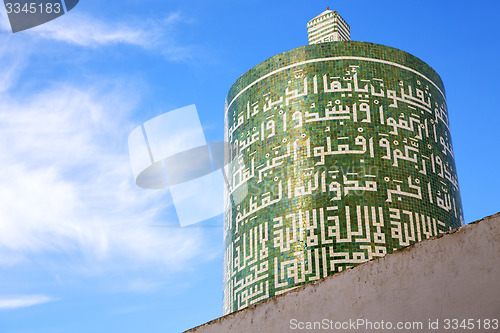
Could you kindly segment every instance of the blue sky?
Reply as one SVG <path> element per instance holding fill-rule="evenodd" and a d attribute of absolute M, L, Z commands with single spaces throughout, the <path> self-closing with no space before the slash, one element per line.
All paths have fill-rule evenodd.
<path fill-rule="evenodd" d="M 54 332 L 180 332 L 222 315 L 222 217 L 216 217 L 196 227 L 180 228 L 169 192 L 145 190 L 135 186 L 128 157 L 127 136 L 137 126 L 162 113 L 195 103 L 208 141 L 223 141 L 223 100 L 231 84 L 248 69 L 271 56 L 307 43 L 306 22 L 330 6 L 341 14 L 350 25 L 352 40 L 369 41 L 402 49 L 424 60 L 439 73 L 445 83 L 456 160 L 466 223 L 499 212 L 500 162 L 498 79 L 500 75 L 498 14 L 500 9 L 498 0 L 463 1 L 437 0 L 404 1 L 398 0 L 275 1 L 113 0 L 82 0 L 70 13 L 44 25 L 16 34 L 10 32 L 4 8 L 0 11 L 0 333 Z"/>

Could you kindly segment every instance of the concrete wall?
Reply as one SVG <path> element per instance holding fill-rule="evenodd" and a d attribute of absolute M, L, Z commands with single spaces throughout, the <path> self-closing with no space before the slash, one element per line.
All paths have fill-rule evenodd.
<path fill-rule="evenodd" d="M 280 332 L 382 332 L 386 331 L 397 332 L 500 332 L 500 326 L 495 326 L 493 319 L 500 320 L 500 213 L 450 232 L 405 248 L 379 259 L 374 260 L 308 285 L 303 286 L 240 311 L 228 315 L 187 331 L 191 333 L 254 332 L 265 333 Z M 466 323 L 470 329 L 452 329 L 455 322 L 451 319 L 458 319 L 458 325 Z M 417 326 L 407 329 L 398 329 L 398 323 Z M 433 329 L 429 329 L 429 319 L 432 324 Z M 387 329 L 392 323 L 392 329 Z"/>

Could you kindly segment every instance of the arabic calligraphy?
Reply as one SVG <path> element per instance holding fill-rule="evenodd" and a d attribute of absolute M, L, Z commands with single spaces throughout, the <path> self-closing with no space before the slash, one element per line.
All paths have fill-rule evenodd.
<path fill-rule="evenodd" d="M 311 64 L 290 68 L 242 89 L 243 93 L 226 108 L 226 139 L 237 147 L 241 158 L 231 164 L 228 173 L 228 198 L 242 186 L 248 186 L 248 195 L 236 205 L 230 205 L 225 216 L 225 306 L 233 312 L 274 295 L 278 295 L 303 283 L 314 281 L 410 244 L 436 235 L 462 223 L 463 219 L 446 103 L 436 84 L 411 73 L 388 75 L 379 67 L 375 70 L 363 61 L 350 61 L 335 69 Z"/>

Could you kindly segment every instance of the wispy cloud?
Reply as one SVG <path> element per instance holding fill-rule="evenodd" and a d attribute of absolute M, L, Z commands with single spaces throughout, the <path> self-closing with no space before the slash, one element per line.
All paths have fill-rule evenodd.
<path fill-rule="evenodd" d="M 3 8 L 1 8 L 0 13 L 0 31 L 5 31 L 3 32 L 12 31 L 9 22 L 8 17 L 6 11 L 3 10 Z"/>
<path fill-rule="evenodd" d="M 173 37 L 180 26 L 184 24 L 188 24 L 191 20 L 185 20 L 178 12 L 171 13 L 163 18 L 141 20 L 137 18 L 120 21 L 115 19 L 103 21 L 85 14 L 73 11 L 54 20 L 41 25 L 19 33 L 33 37 L 51 40 L 81 47 L 92 48 L 115 45 L 130 45 L 149 50 L 153 50 L 160 53 L 170 60 L 177 61 L 187 60 L 194 56 L 195 50 L 194 45 L 186 45 Z M 0 11 L 0 31 L 11 32 L 7 16 L 4 11 Z"/>
<path fill-rule="evenodd" d="M 104 47 L 116 44 L 125 44 L 158 51 L 173 60 L 182 60 L 190 56 L 189 49 L 179 46 L 169 37 L 163 38 L 169 29 L 175 29 L 179 19 L 176 13 L 151 25 L 132 22 L 126 24 L 106 23 L 78 14 L 69 14 L 30 31 L 13 35 L 8 26 L 4 11 L 0 10 L 0 27 L 5 33 L 0 34 L 0 71 L 3 75 L 0 84 L 0 227 L 0 270 L 15 271 L 15 267 L 30 267 L 41 262 L 46 269 L 62 276 L 79 276 L 100 275 L 119 270 L 157 272 L 191 269 L 199 262 L 209 259 L 215 254 L 202 229 L 156 228 L 151 225 L 176 224 L 175 211 L 170 205 L 169 192 L 143 190 L 135 185 L 127 150 L 127 136 L 137 123 L 131 120 L 140 102 L 140 83 L 129 84 L 130 79 L 108 78 L 102 75 L 88 83 L 61 81 L 44 81 L 44 88 L 33 88 L 31 84 L 44 79 L 22 71 L 31 65 L 30 58 L 33 53 L 50 47 L 46 40 L 73 46 L 64 52 L 80 52 L 80 48 Z M 165 283 L 163 278 L 150 278 L 156 283 L 148 282 L 150 275 L 143 279 L 117 283 L 119 291 L 149 292 Z M 36 301 L 41 302 L 43 298 L 23 298 L 25 303 L 6 302 L 0 298 L 2 308 Z"/>
<path fill-rule="evenodd" d="M 81 46 L 96 47 L 113 44 L 129 44 L 146 47 L 157 40 L 160 32 L 153 29 L 148 29 L 144 24 L 138 25 L 121 22 L 109 22 L 101 21 L 86 15 L 78 13 L 69 13 L 69 14 L 47 23 L 31 29 L 27 31 L 31 34 L 40 36 L 44 38 L 51 39 Z"/>
<path fill-rule="evenodd" d="M 0 35 L 0 68 L 1 72 L 0 87 L 0 94 L 8 90 L 16 83 L 20 73 L 21 73 L 28 57 L 29 47 L 25 48 L 22 42 L 11 39 L 12 36 L 6 35 Z M 18 51 L 22 47 L 22 52 Z M 0 16 L 0 25 L 2 21 Z"/>
<path fill-rule="evenodd" d="M 161 264 L 173 269 L 181 267 L 200 252 L 203 243 L 199 232 L 182 229 L 172 229 L 168 234 L 151 227 L 152 222 L 161 222 L 167 207 L 166 192 L 143 191 L 134 185 L 126 148 L 127 136 L 133 125 L 129 123 L 128 117 L 136 102 L 131 90 L 117 84 L 116 90 L 99 86 L 88 88 L 60 85 L 47 88 L 40 92 L 17 99 L 7 94 L 0 94 L 0 158 L 2 165 L 0 176 L 0 265 L 11 265 L 34 254 L 65 252 L 83 255 L 87 260 L 113 263 L 127 260 L 132 265 L 154 263 Z"/>
<path fill-rule="evenodd" d="M 0 310 L 10 310 L 22 308 L 29 307 L 46 303 L 50 302 L 57 301 L 57 299 L 47 296 L 43 295 L 23 295 L 25 296 L 6 297 L 4 298 L 0 297 Z"/>

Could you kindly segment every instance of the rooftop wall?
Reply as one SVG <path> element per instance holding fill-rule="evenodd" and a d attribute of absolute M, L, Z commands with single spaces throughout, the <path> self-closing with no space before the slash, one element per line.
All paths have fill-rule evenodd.
<path fill-rule="evenodd" d="M 191 333 L 256 332 L 276 333 L 305 331 L 310 332 L 334 331 L 341 332 L 441 332 L 445 331 L 498 332 L 500 316 L 500 213 L 399 250 L 382 258 L 378 258 L 316 282 L 301 286 L 291 291 L 187 331 Z M 466 324 L 470 329 L 458 328 L 454 331 L 453 326 Z M 406 325 L 408 329 L 398 329 L 397 325 Z"/>

